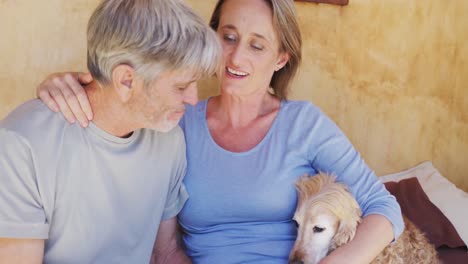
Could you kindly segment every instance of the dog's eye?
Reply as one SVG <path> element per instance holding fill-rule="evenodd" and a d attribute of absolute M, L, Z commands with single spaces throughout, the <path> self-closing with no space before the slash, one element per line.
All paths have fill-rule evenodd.
<path fill-rule="evenodd" d="M 314 226 L 313 229 L 314 233 L 320 233 L 324 231 L 325 229 L 325 228 L 317 226 Z"/>
<path fill-rule="evenodd" d="M 299 223 L 295 220 L 292 220 L 292 221 L 296 227 L 297 229 L 299 227 Z"/>

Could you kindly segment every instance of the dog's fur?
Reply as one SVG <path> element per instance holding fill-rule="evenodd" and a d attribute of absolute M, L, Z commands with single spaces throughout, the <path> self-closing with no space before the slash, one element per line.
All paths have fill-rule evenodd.
<path fill-rule="evenodd" d="M 353 239 L 357 228 L 361 220 L 361 211 L 356 201 L 344 184 L 335 182 L 335 177 L 322 173 L 311 177 L 306 175 L 297 180 L 296 187 L 298 194 L 298 203 L 294 218 L 298 225 L 298 236 L 290 255 L 290 263 L 300 263 L 313 264 L 317 263 L 332 251 Z M 389 245 L 384 250 L 372 263 L 440 263 L 435 249 L 420 230 L 412 223 L 404 217 L 406 229 L 396 242 Z"/>

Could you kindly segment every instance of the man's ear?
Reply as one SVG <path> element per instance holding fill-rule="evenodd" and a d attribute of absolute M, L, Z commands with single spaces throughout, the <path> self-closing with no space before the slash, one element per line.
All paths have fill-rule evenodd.
<path fill-rule="evenodd" d="M 286 65 L 290 58 L 290 54 L 286 52 L 281 52 L 279 55 L 275 70 L 275 71 L 279 71 L 280 70 Z"/>
<path fill-rule="evenodd" d="M 112 81 L 113 87 L 118 95 L 122 102 L 127 102 L 131 97 L 135 89 L 133 89 L 135 85 L 135 73 L 134 68 L 126 64 L 122 64 L 115 67 L 112 72 Z"/>

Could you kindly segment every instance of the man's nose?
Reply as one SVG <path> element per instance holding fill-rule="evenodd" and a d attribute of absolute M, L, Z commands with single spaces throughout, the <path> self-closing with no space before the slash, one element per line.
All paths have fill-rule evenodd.
<path fill-rule="evenodd" d="M 184 103 L 186 103 L 192 105 L 196 105 L 198 101 L 198 91 L 197 84 L 196 82 L 192 84 L 186 89 L 186 90 L 184 94 Z"/>

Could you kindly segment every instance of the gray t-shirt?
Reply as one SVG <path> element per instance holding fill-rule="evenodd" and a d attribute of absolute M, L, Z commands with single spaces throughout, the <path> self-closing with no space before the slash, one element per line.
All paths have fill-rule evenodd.
<path fill-rule="evenodd" d="M 84 129 L 77 124 L 69 125 L 61 115 L 51 112 L 41 101 L 33 100 L 20 106 L 0 123 L 0 237 L 45 239 L 44 263 L 148 263 L 160 222 L 177 215 L 188 197 L 182 182 L 186 168 L 184 132 L 178 127 L 167 133 L 144 129 L 136 131 L 128 138 L 119 138 L 108 134 L 91 123 L 89 128 Z"/>

